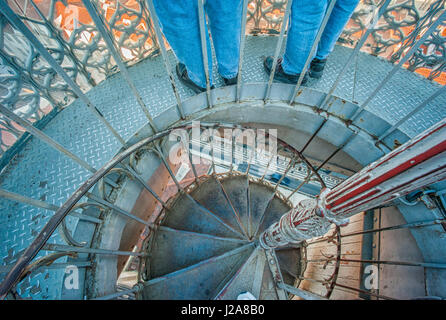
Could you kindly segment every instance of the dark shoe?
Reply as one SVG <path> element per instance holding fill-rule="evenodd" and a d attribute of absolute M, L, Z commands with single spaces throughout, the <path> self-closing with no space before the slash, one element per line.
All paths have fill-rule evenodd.
<path fill-rule="evenodd" d="M 310 66 L 309 71 L 309 75 L 310 77 L 318 79 L 322 77 L 323 72 L 327 59 L 320 59 L 314 58 L 311 63 Z"/>
<path fill-rule="evenodd" d="M 279 58 L 277 62 L 276 69 L 274 77 L 275 80 L 285 83 L 294 84 L 296 84 L 300 76 L 300 74 L 292 75 L 285 73 L 282 67 L 282 58 Z M 269 75 L 271 72 L 272 66 L 274 58 L 271 56 L 269 56 L 264 59 L 264 65 L 265 69 Z M 305 73 L 305 74 L 302 81 L 302 85 L 306 83 L 308 79 L 307 73 Z"/>
<path fill-rule="evenodd" d="M 234 77 L 229 79 L 227 78 L 222 77 L 224 82 L 226 86 L 233 85 L 237 84 L 237 76 Z"/>
<path fill-rule="evenodd" d="M 206 90 L 206 88 L 203 88 L 194 83 L 189 77 L 187 71 L 186 67 L 183 63 L 178 63 L 176 67 L 176 71 L 177 75 L 181 82 L 189 88 L 193 90 L 196 94 L 207 91 Z M 215 87 L 213 86 L 210 88 L 212 89 Z"/>

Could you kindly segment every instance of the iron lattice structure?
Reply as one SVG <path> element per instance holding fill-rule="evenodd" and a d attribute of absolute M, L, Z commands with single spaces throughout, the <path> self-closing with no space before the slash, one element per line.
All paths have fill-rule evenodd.
<path fill-rule="evenodd" d="M 150 280 L 143 277 L 151 233 L 159 227 L 158 221 L 150 222 L 119 205 L 119 197 L 124 185 L 133 182 L 152 196 L 160 212 L 169 210 L 169 202 L 154 190 L 137 166 L 147 154 L 154 155 L 176 187 L 176 195 L 192 193 L 208 176 L 243 175 L 254 181 L 267 184 L 274 189 L 276 197 L 287 203 L 294 194 L 304 194 L 312 199 L 303 200 L 292 212 L 305 213 L 298 217 L 307 230 L 300 233 L 301 271 L 294 286 L 285 285 L 276 253 L 268 249 L 266 255 L 279 298 L 287 298 L 288 294 L 311 299 L 330 298 L 335 287 L 347 287 L 336 281 L 342 262 L 412 265 L 435 269 L 445 269 L 444 263 L 352 260 L 342 256 L 342 238 L 353 234 L 342 234 L 340 226 L 333 227 L 333 235 L 320 239 L 311 239 L 326 233 L 332 221 L 342 225 L 326 211 L 330 219 L 322 219 L 323 214 L 314 210 L 321 198 L 318 194 L 327 187 L 341 186 L 347 177 L 329 173 L 330 161 L 345 150 L 349 143 L 365 136 L 374 143 L 381 157 L 401 144 L 394 136 L 400 126 L 443 93 L 445 88 L 432 83 L 433 92 L 394 124 L 374 131 L 366 108 L 398 71 L 404 68 L 441 83 L 444 64 L 444 1 L 400 1 L 362 2 L 338 42 L 347 47 L 348 59 L 323 94 L 302 87 L 303 74 L 295 86 L 273 85 L 274 73 L 262 84 L 246 84 L 242 82 L 243 61 L 240 62 L 237 86 L 210 90 L 208 75 L 206 93 L 189 100 L 182 100 L 179 87 L 172 74 L 168 53 L 151 1 L 113 2 L 109 3 L 84 0 L 76 5 L 60 1 L 38 2 L 31 0 L 25 4 L 17 1 L 0 4 L 2 45 L 0 56 L 2 62 L 4 94 L 0 105 L 3 167 L 18 151 L 31 134 L 91 173 L 87 181 L 60 206 L 0 189 L 3 198 L 24 203 L 57 212 L 37 234 L 35 239 L 12 265 L 4 266 L 8 274 L 2 283 L 0 292 L 3 297 L 20 298 L 22 293 L 16 286 L 42 268 L 72 265 L 98 271 L 101 255 L 136 257 L 139 271 L 138 285 L 105 295 L 91 289 L 87 298 L 113 298 L 142 293 Z M 226 103 L 241 105 L 255 101 L 270 107 L 277 100 L 283 108 L 298 109 L 303 97 L 311 101 L 309 109 L 320 117 L 300 150 L 279 139 L 285 162 L 275 170 L 278 176 L 265 177 L 270 161 L 253 162 L 251 157 L 245 156 L 246 170 L 223 163 L 211 152 L 208 165 L 209 172 L 201 176 L 191 162 L 195 182 L 187 186 L 178 181 L 161 142 L 175 129 L 191 129 L 186 120 L 201 112 L 207 116 Z M 98 169 L 39 130 L 65 107 L 69 108 L 76 97 L 86 106 L 122 147 L 116 156 Z M 148 123 L 142 130 L 143 139 L 137 134 L 127 141 L 87 94 L 89 90 L 119 71 Z M 163 115 L 153 118 L 138 88 L 128 70 L 130 66 L 159 53 L 168 73 L 176 104 Z M 93 232 L 90 241 L 78 241 L 67 223 L 69 214 L 102 228 L 110 217 L 119 216 L 145 228 L 143 241 L 135 251 L 100 247 L 102 234 Z M 361 103 L 344 101 L 335 95 L 341 79 L 362 52 L 385 59 L 393 64 L 387 74 Z M 245 1 L 243 22 L 248 34 L 278 34 L 274 60 L 276 65 L 285 35 L 291 1 Z M 325 157 L 317 162 L 303 155 L 333 121 L 342 124 L 350 133 Z M 320 242 L 335 243 L 336 253 L 318 261 L 307 260 L 305 252 L 311 245 Z M 335 263 L 333 273 L 325 280 L 304 277 L 306 265 L 313 262 Z M 301 281 L 309 279 L 322 283 L 327 289 L 324 297 L 298 288 Z M 429 221 L 399 225 L 387 230 L 436 226 L 444 223 L 444 218 Z M 233 128 L 237 125 L 220 122 L 211 122 L 202 126 L 214 129 Z M 288 197 L 277 190 L 290 179 L 299 183 L 288 188 Z M 347 288 L 369 296 L 385 299 L 390 298 L 359 288 Z M 414 185 L 403 193 L 413 191 L 444 177 L 439 175 L 425 183 Z M 331 5 L 318 33 L 319 38 L 333 9 Z M 203 1 L 199 0 L 199 16 L 204 25 Z M 376 13 L 376 25 L 366 22 L 371 12 Z M 63 243 L 48 242 L 58 231 Z M 382 228 L 361 231 L 355 234 L 382 232 Z M 338 115 L 335 110 L 350 108 L 349 113 Z M 241 57 L 247 37 L 243 33 L 241 49 Z M 216 173 L 216 166 L 225 167 L 225 173 Z M 442 193 L 433 191 L 437 200 L 442 201 Z M 270 239 L 279 231 L 273 226 Z M 55 261 L 62 258 L 64 262 L 56 265 Z M 43 251 L 56 252 L 44 255 Z"/>
<path fill-rule="evenodd" d="M 37 2 L 32 1 L 11 1 L 12 9 L 46 47 L 78 86 L 86 91 L 118 71 L 118 65 L 94 22 L 81 2 L 69 3 L 54 0 Z M 1 103 L 8 106 L 24 119 L 34 122 L 37 127 L 41 127 L 63 108 L 72 102 L 75 94 L 72 90 L 48 64 L 25 37 L 2 16 L 1 21 L 1 38 L 2 92 Z M 394 63 L 398 62 L 405 51 L 413 45 L 418 35 L 422 34 L 438 15 L 445 2 L 441 0 L 420 2 L 413 0 L 406 1 L 394 1 L 385 11 L 362 50 L 384 58 Z M 159 52 L 156 38 L 145 1 L 127 1 L 93 2 L 98 10 L 98 14 L 112 37 L 114 45 L 118 48 L 119 57 L 128 66 Z M 404 66 L 412 71 L 419 71 L 431 80 L 436 79 L 442 75 L 445 55 L 443 26 L 435 30 Z M 258 1 L 249 1 L 247 9 L 247 25 L 246 29 L 248 34 L 278 34 L 281 28 L 286 1 Z M 358 7 L 340 38 L 339 43 L 353 47 L 366 28 L 371 12 L 381 5 L 378 1 L 363 1 Z M 25 132 L 2 116 L 1 123 L 1 157 Z M 17 146 L 4 156 L 3 167 L 16 152 L 22 141 L 18 141 Z"/>

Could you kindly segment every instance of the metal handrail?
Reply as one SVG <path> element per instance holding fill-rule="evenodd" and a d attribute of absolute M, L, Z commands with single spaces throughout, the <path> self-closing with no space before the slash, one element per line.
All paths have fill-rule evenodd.
<path fill-rule="evenodd" d="M 69 252 L 72 250 L 81 250 L 77 247 L 74 247 L 46 244 L 47 241 L 54 232 L 80 200 L 86 195 L 91 199 L 98 203 L 112 208 L 116 211 L 122 211 L 122 210 L 88 192 L 94 186 L 110 172 L 114 168 L 131 155 L 147 145 L 166 137 L 173 131 L 179 129 L 191 129 L 193 124 L 186 124 L 161 131 L 132 145 L 125 149 L 110 160 L 103 166 L 90 176 L 55 213 L 41 230 L 38 235 L 13 266 L 3 281 L 0 285 L 0 297 L 5 297 L 15 285 L 20 278 L 26 268 L 31 262 L 34 257 L 43 249 L 57 249 Z M 289 150 L 302 160 L 317 178 L 322 187 L 325 187 L 325 183 L 308 160 L 293 147 L 277 138 L 278 144 Z M 225 128 L 250 129 L 247 127 L 243 127 L 239 125 L 227 124 L 209 123 L 200 125 L 204 128 L 218 128 L 220 126 Z M 83 248 L 81 252 L 99 253 L 94 249 Z M 171 171 L 170 175 L 177 185 L 179 185 Z M 114 252 L 114 254 L 127 254 L 123 252 Z M 133 217 L 131 214 L 124 212 L 125 215 Z M 132 217 L 140 222 L 140 218 Z"/>
<path fill-rule="evenodd" d="M 190 128 L 189 124 L 164 130 L 159 132 L 137 90 L 128 74 L 126 65 L 121 59 L 105 23 L 90 0 L 83 0 L 98 29 L 105 41 L 132 92 L 142 108 L 155 134 L 129 146 L 92 103 L 78 85 L 57 62 L 29 29 L 19 16 L 4 1 L 0 5 L 0 10 L 13 26 L 22 32 L 38 51 L 94 114 L 110 131 L 124 147 L 122 151 L 101 168 L 97 170 L 40 132 L 29 127 L 30 123 L 23 122 L 30 132 L 42 139 L 93 173 L 60 208 L 50 207 L 56 210 L 55 214 L 44 227 L 36 238 L 14 265 L 0 286 L 0 296 L 4 297 L 15 285 L 38 252 L 44 248 L 48 239 L 63 222 L 66 217 L 85 195 L 94 196 L 87 191 L 102 180 L 106 178 L 107 174 L 122 161 L 144 146 L 164 138 L 173 130 L 179 128 Z M 436 31 L 438 26 L 443 23 L 446 13 L 442 10 L 440 15 L 434 22 L 432 17 L 429 27 L 419 41 L 415 43 L 372 94 L 349 121 L 353 122 L 368 103 L 389 80 L 398 69 L 415 54 L 418 49 L 430 35 Z M 182 119 L 184 119 L 182 104 L 168 63 L 157 17 L 151 0 L 147 0 L 148 10 L 151 16 L 155 32 L 155 37 L 160 45 L 161 51 L 177 102 L 177 107 Z M 314 175 L 321 185 L 325 186 L 323 179 L 319 175 L 318 170 L 350 141 L 356 134 L 355 132 L 330 155 L 316 170 L 302 154 L 305 149 L 312 141 L 327 121 L 325 117 L 321 124 L 308 141 L 300 152 L 287 145 L 308 167 L 311 171 L 308 180 Z M 205 32 L 205 17 L 202 0 L 198 0 L 199 18 L 206 79 L 206 93 L 208 108 L 212 108 L 212 94 L 207 66 Z M 341 76 L 366 41 L 369 35 L 375 32 L 374 26 L 370 26 L 353 51 L 351 57 L 324 99 L 316 108 L 320 111 L 329 111 L 325 107 L 331 98 Z M 281 47 L 285 35 L 286 23 L 290 14 L 292 0 L 287 2 L 280 33 L 274 56 L 275 67 Z M 239 73 L 237 81 L 236 102 L 239 102 L 242 85 L 241 77 L 244 43 L 244 34 L 242 34 L 240 54 Z M 413 111 L 410 115 L 417 112 L 445 90 L 440 89 Z M 274 76 L 275 68 L 273 68 L 266 89 L 264 99 L 268 101 Z M 377 140 L 381 141 L 406 120 L 408 116 L 401 120 Z M 145 185 L 143 180 L 129 167 L 123 170 L 129 170 L 146 189 L 153 194 L 149 186 Z M 292 105 L 302 80 L 302 75 L 293 92 L 292 98 L 288 103 Z M 392 8 L 386 9 L 391 1 L 387 0 L 380 9 L 379 15 Z M 138 218 L 123 210 L 117 210 L 128 217 L 141 222 Z M 248 1 L 243 1 L 244 7 L 242 12 L 249 14 Z M 98 253 L 101 249 L 91 249 L 85 248 L 83 252 Z M 104 200 L 101 204 L 106 207 L 115 209 L 112 204 Z M 328 19 L 326 15 L 323 25 L 317 34 L 319 38 Z M 67 251 L 71 250 L 76 247 L 59 247 Z M 8 116 L 8 112 L 2 106 L 3 114 Z M 332 1 L 329 13 L 336 2 Z M 14 118 L 14 114 L 10 111 L 9 118 Z M 416 28 L 415 33 L 420 34 L 421 30 Z M 287 173 L 286 170 L 276 188 Z M 310 61 L 310 56 L 306 60 L 306 66 Z M 106 180 L 111 186 L 115 182 Z M 3 195 L 13 196 L 5 191 Z M 24 199 L 30 203 L 34 202 L 29 199 Z M 173 175 L 169 172 L 177 185 Z M 303 185 L 299 184 L 297 190 Z M 245 14 L 243 21 L 247 19 Z M 314 45 L 311 54 L 314 50 Z"/>
<path fill-rule="evenodd" d="M 437 56 L 425 55 L 421 49 L 416 50 L 415 40 L 425 33 L 426 28 L 433 25 L 444 7 L 445 0 L 429 0 L 422 5 L 414 4 L 393 4 L 386 9 L 378 27 L 369 29 L 370 38 L 366 39 L 372 54 L 384 57 L 384 52 L 390 48 L 396 47 L 399 43 L 403 45 L 388 59 L 393 63 L 398 60 L 408 47 L 412 47 L 414 54 L 405 54 L 400 63 L 405 59 L 409 59 L 403 67 L 413 71 L 422 68 L 432 68 L 430 74 L 426 76 L 430 79 L 437 78 L 443 71 L 445 64 L 437 66 L 441 59 Z M 122 143 L 121 139 L 100 113 L 79 89 L 79 84 L 74 82 L 48 55 L 47 49 L 39 45 L 38 41 L 26 30 L 31 27 L 46 29 L 51 39 L 57 41 L 63 52 L 76 66 L 76 71 L 94 86 L 97 82 L 86 69 L 81 59 L 73 53 L 69 43 L 63 36 L 64 28 L 54 24 L 54 7 L 46 17 L 40 5 L 30 0 L 30 4 L 36 13 L 36 17 L 17 3 L 11 5 L 15 10 L 10 9 L 7 2 L 3 2 L 3 11 L 7 19 L 12 18 L 11 22 L 22 31 L 28 42 L 33 43 L 43 57 L 48 58 L 53 70 L 61 75 L 67 82 L 67 91 L 76 93 L 117 138 Z M 93 23 L 85 26 L 98 31 L 109 53 L 114 59 L 126 82 L 155 131 L 156 127 L 147 108 L 127 71 L 128 62 L 122 54 L 116 51 L 122 46 L 128 49 L 128 45 L 124 43 L 125 37 L 116 38 L 115 32 L 119 30 L 118 23 L 114 18 L 109 21 L 104 17 L 104 8 L 93 0 L 82 0 Z M 290 10 L 285 1 L 279 1 L 270 7 L 265 7 L 263 0 L 243 0 L 242 31 L 252 34 L 264 33 L 269 34 L 276 34 L 280 29 L 284 30 L 286 17 Z M 147 27 L 147 39 L 151 39 L 152 52 L 160 51 L 176 98 L 178 111 L 184 120 L 184 113 L 177 86 L 172 73 L 158 20 L 151 0 L 136 0 L 137 10 L 120 3 L 119 10 L 136 15 Z M 40 84 L 28 74 L 26 68 L 17 64 L 4 48 L 0 48 L 0 57 L 5 64 L 19 73 L 26 83 L 30 83 L 54 108 L 58 108 L 60 101 L 47 93 L 53 88 L 45 88 L 46 84 Z M 354 35 L 367 29 L 367 25 L 363 18 L 373 6 L 369 7 L 365 1 L 363 6 L 358 6 L 340 39 L 340 43 L 348 46 L 357 40 Z M 241 39 L 239 71 L 237 85 L 236 101 L 240 101 L 242 60 L 246 35 L 242 32 Z M 391 17 L 395 12 L 403 16 L 405 12 L 413 12 L 415 19 L 394 21 Z M 380 35 L 383 29 L 396 30 L 395 34 L 400 38 L 398 42 L 393 39 L 389 40 Z M 440 30 L 436 29 L 429 39 L 431 44 L 442 47 Z M 19 136 L 24 132 L 9 125 L 1 130 L 10 130 L 13 135 Z M 136 31 L 128 27 L 125 32 L 127 36 Z M 129 61 L 131 62 L 140 61 L 144 55 Z M 301 78 L 292 95 L 296 96 Z M 328 13 L 336 2 L 331 1 Z M 325 20 L 318 34 L 320 35 L 324 28 Z M 16 147 L 7 155 L 17 152 Z M 210 93 L 207 89 L 209 103 Z M 279 43 L 283 40 L 282 33 Z M 274 16 L 270 15 L 274 9 Z M 269 84 L 266 91 L 270 90 Z M 435 66 L 431 65 L 434 60 Z"/>

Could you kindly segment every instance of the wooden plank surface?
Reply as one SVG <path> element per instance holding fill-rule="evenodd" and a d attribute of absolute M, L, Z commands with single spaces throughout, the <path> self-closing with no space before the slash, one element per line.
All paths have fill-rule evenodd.
<path fill-rule="evenodd" d="M 307 249 L 307 261 L 318 260 L 326 260 L 328 256 L 336 257 L 337 253 L 337 244 L 326 241 L 313 243 L 317 238 L 309 242 Z M 361 264 L 352 262 L 341 262 L 339 268 L 337 282 L 344 285 L 358 288 L 360 279 Z M 324 266 L 324 262 L 308 262 L 307 267 L 304 273 L 304 277 L 317 280 L 325 280 L 331 277 L 335 269 L 335 263 L 334 261 Z M 360 259 L 362 248 L 362 234 L 343 238 L 341 242 L 341 258 L 352 259 Z M 350 223 L 346 226 L 341 228 L 341 234 L 362 231 L 364 214 L 360 213 L 350 218 Z M 299 288 L 321 295 L 325 295 L 327 290 L 323 283 L 308 280 L 304 280 L 300 283 Z M 344 288 L 335 287 L 330 298 L 333 299 L 359 299 L 358 293 Z M 333 225 L 324 237 L 327 237 L 333 234 L 334 227 Z"/>

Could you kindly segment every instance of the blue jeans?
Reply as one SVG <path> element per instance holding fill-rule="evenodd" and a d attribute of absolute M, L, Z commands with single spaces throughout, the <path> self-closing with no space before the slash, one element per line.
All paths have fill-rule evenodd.
<path fill-rule="evenodd" d="M 300 74 L 302 71 L 325 14 L 329 1 L 327 0 L 294 0 L 292 5 L 290 19 L 288 27 L 286 48 L 282 63 L 282 67 L 285 73 L 292 75 Z M 331 53 L 338 38 L 351 16 L 359 1 L 360 0 L 338 0 L 335 5 L 323 33 L 318 45 L 317 50 L 312 58 L 325 59 Z"/>
<path fill-rule="evenodd" d="M 201 45 L 198 12 L 198 0 L 154 0 L 154 6 L 160 22 L 163 33 L 173 50 L 178 60 L 186 66 L 189 77 L 194 83 L 203 88 L 206 87 L 206 82 Z M 221 76 L 228 79 L 233 78 L 237 75 L 239 59 L 240 33 L 241 25 L 242 0 L 207 0 L 204 7 L 208 17 L 210 27 L 218 65 L 218 70 Z M 208 31 L 206 26 L 207 51 L 210 81 L 212 86 L 212 54 Z"/>

